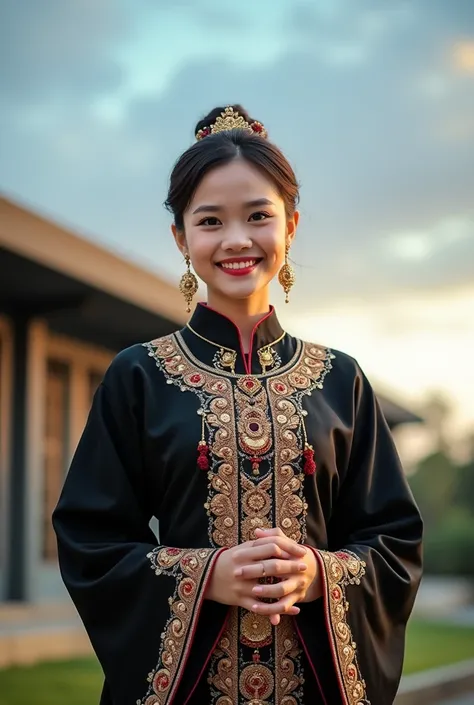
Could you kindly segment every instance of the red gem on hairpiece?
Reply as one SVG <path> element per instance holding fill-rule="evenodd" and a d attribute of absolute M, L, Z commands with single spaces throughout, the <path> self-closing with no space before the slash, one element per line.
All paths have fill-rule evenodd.
<path fill-rule="evenodd" d="M 264 128 L 262 124 L 258 122 L 253 122 L 251 125 L 251 129 L 256 133 L 262 133 L 264 130 Z"/>
<path fill-rule="evenodd" d="M 209 127 L 205 127 L 198 131 L 196 135 L 197 140 L 200 140 L 210 135 L 211 133 L 211 128 Z"/>

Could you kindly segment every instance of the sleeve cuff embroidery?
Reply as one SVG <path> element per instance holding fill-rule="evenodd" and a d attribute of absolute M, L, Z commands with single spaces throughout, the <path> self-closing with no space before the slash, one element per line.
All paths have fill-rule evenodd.
<path fill-rule="evenodd" d="M 136 705 L 165 705 L 172 701 L 182 676 L 191 647 L 194 633 L 208 580 L 215 561 L 220 552 L 213 549 L 183 549 L 158 547 L 147 555 L 156 576 L 164 575 L 175 578 L 175 591 L 169 599 L 170 615 L 161 635 L 161 647 L 157 666 L 148 676 L 149 688 L 146 696 L 142 700 L 137 700 Z"/>
<path fill-rule="evenodd" d="M 343 699 L 344 705 L 370 705 L 366 691 L 366 685 L 361 675 L 357 658 L 357 649 L 348 620 L 349 604 L 346 594 L 346 586 L 351 585 L 360 585 L 361 580 L 365 573 L 366 564 L 355 554 L 349 551 L 330 552 L 317 550 L 315 553 L 319 560 L 320 566 L 323 572 L 323 593 L 326 619 L 333 658 Z"/>

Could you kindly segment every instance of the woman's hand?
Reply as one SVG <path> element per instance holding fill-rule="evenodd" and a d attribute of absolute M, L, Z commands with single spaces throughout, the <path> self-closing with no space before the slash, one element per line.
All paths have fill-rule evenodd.
<path fill-rule="evenodd" d="M 320 573 L 316 559 L 312 550 L 308 548 L 304 556 L 299 559 L 298 564 L 305 564 L 307 570 L 303 570 L 300 566 L 295 570 L 294 561 L 277 559 L 272 558 L 261 562 L 255 562 L 242 566 L 238 570 L 238 576 L 253 581 L 262 577 L 276 577 L 280 580 L 271 584 L 258 584 L 253 586 L 252 593 L 257 600 L 266 599 L 274 599 L 273 603 L 255 601 L 251 608 L 252 612 L 269 616 L 273 625 L 279 624 L 281 614 L 295 614 L 295 603 L 313 601 L 322 595 Z M 253 542 L 255 547 L 268 545 L 284 536 L 280 529 L 262 530 L 256 529 L 257 541 Z"/>
<path fill-rule="evenodd" d="M 250 611 L 256 612 L 256 596 L 252 589 L 258 585 L 258 580 L 266 575 L 286 574 L 297 575 L 301 574 L 307 570 L 307 564 L 305 560 L 309 551 L 305 548 L 280 533 L 244 543 L 222 552 L 217 559 L 206 594 L 206 598 L 223 604 L 242 607 Z M 295 615 L 299 613 L 299 608 L 289 605 L 286 614 Z M 252 565 L 256 574 L 254 579 L 245 573 Z"/>

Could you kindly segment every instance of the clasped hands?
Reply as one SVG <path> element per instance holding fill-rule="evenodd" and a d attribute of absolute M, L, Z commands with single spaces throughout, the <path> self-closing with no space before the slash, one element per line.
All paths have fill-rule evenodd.
<path fill-rule="evenodd" d="M 279 625 L 281 614 L 296 615 L 301 611 L 295 603 L 307 602 L 317 599 L 321 593 L 319 570 L 313 551 L 286 537 L 280 529 L 256 529 L 256 540 L 246 542 L 222 552 L 218 558 L 206 594 L 206 598 L 224 604 L 242 607 L 252 612 L 268 616 L 273 625 Z M 277 582 L 262 582 L 262 578 L 277 578 Z M 261 602 L 263 598 L 273 602 Z"/>

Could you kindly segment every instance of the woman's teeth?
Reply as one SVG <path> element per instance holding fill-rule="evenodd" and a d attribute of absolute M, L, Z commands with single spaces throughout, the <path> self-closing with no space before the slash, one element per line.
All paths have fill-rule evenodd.
<path fill-rule="evenodd" d="M 257 260 L 249 260 L 247 261 L 233 262 L 229 263 L 223 262 L 221 264 L 222 267 L 226 269 L 244 269 L 252 267 L 256 264 Z"/>

